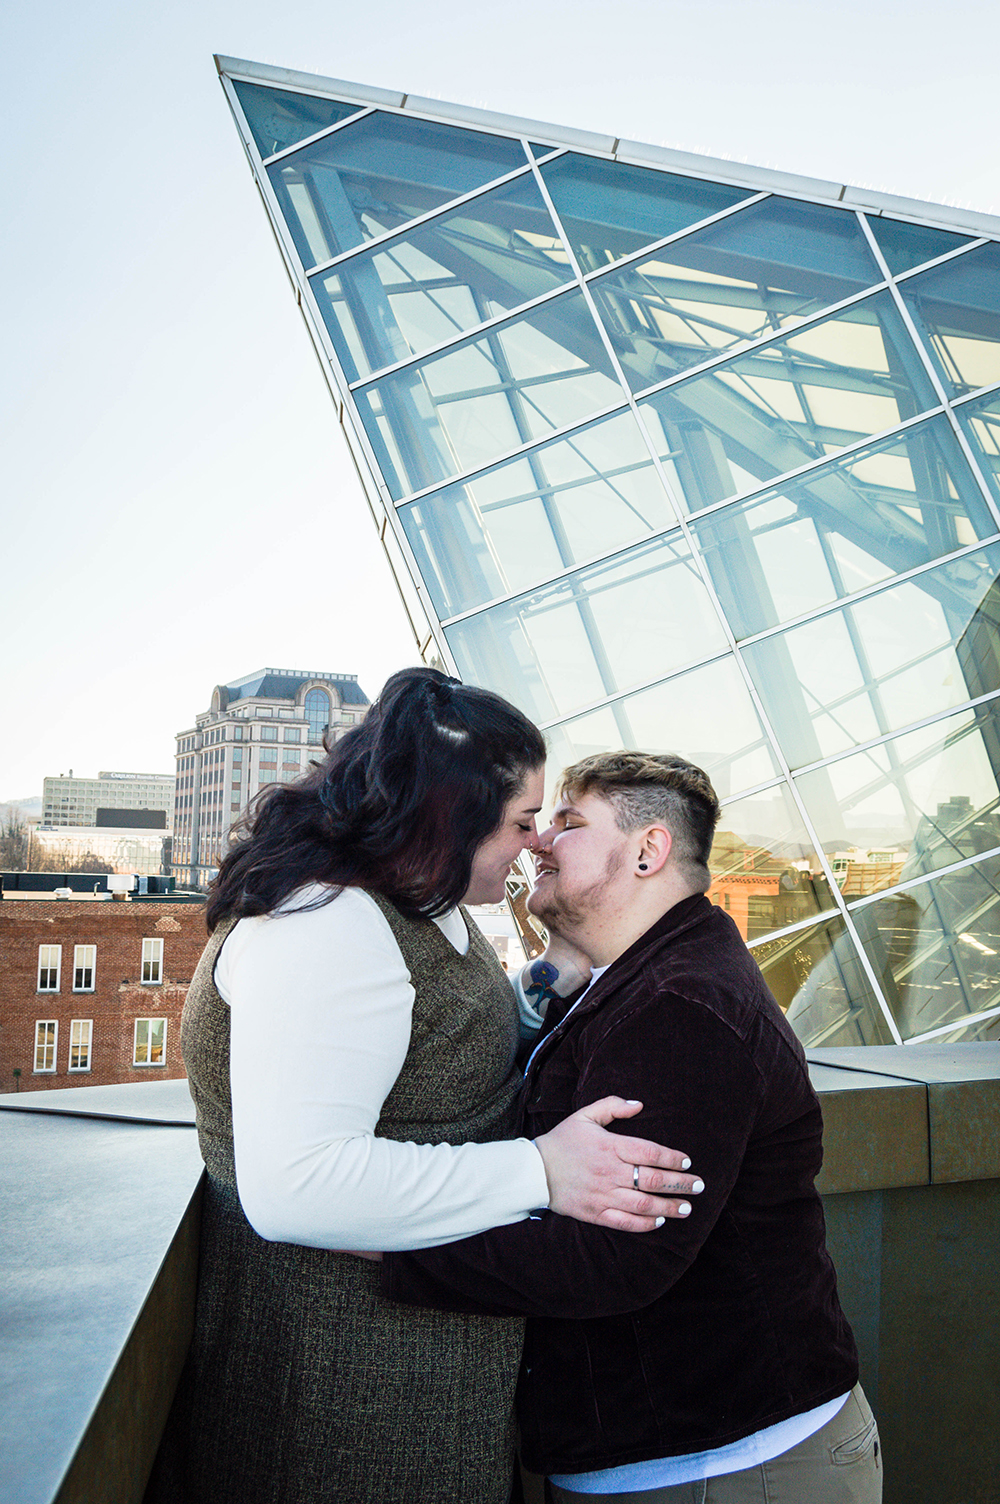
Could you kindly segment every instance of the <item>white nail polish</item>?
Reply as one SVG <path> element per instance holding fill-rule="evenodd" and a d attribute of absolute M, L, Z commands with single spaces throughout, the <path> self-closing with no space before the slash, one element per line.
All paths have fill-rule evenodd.
<path fill-rule="evenodd" d="M 681 1202 L 678 1206 L 678 1216 L 683 1217 L 690 1215 L 692 1209 L 690 1203 L 686 1202 Z"/>
<path fill-rule="evenodd" d="M 655 1227 L 658 1228 L 665 1224 L 666 1218 L 661 1216 L 655 1220 Z"/>
<path fill-rule="evenodd" d="M 691 1189 L 691 1193 L 696 1195 L 704 1191 L 704 1181 L 698 1179 L 693 1182 Z"/>
<path fill-rule="evenodd" d="M 642 1106 L 641 1102 L 637 1099 L 627 1099 L 626 1105 L 635 1106 Z"/>
<path fill-rule="evenodd" d="M 682 1170 L 686 1170 L 690 1168 L 691 1164 L 690 1158 L 686 1157 L 682 1160 Z"/>

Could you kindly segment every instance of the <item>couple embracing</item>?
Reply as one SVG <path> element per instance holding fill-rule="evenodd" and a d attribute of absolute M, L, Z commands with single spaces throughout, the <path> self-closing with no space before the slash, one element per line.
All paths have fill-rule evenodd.
<path fill-rule="evenodd" d="M 854 1342 L 838 1302 L 817 1190 L 822 1123 L 802 1052 L 730 918 L 705 898 L 718 802 L 705 773 L 678 757 L 625 752 L 591 756 L 563 773 L 550 823 L 539 835 L 544 745 L 536 727 L 498 697 L 421 668 L 394 675 L 369 713 L 299 784 L 273 789 L 224 863 L 208 910 L 213 932 L 185 1007 L 184 1047 L 208 1172 L 196 1337 L 148 1498 L 278 1504 L 507 1504 L 514 1395 L 523 1465 L 559 1504 L 583 1499 L 666 1504 L 874 1504 L 882 1495 L 877 1431 L 859 1384 Z M 550 946 L 511 986 L 462 904 L 499 901 L 510 864 L 525 846 L 535 854 L 538 880 L 528 905 L 547 927 Z"/>

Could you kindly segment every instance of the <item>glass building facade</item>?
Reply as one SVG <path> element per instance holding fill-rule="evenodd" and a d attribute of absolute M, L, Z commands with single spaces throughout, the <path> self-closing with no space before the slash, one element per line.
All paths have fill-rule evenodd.
<path fill-rule="evenodd" d="M 507 695 L 547 730 L 554 767 L 613 746 L 676 751 L 707 768 L 723 801 L 710 897 L 731 913 L 804 1042 L 815 1045 L 1000 1038 L 1000 220 L 220 58 L 225 89 L 424 658 Z"/>

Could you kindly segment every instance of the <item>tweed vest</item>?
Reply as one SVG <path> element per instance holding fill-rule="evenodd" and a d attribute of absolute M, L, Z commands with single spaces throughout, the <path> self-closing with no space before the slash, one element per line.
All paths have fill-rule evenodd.
<path fill-rule="evenodd" d="M 232 926 L 231 920 L 212 934 L 188 993 L 181 1037 L 208 1172 L 197 1327 L 184 1411 L 191 1417 L 185 1499 L 227 1504 L 507 1504 L 512 1450 L 512 1403 L 522 1338 L 522 1322 L 398 1307 L 378 1290 L 378 1266 L 352 1256 L 260 1240 L 242 1214 L 236 1190 L 229 1074 L 229 1009 L 213 984 L 214 965 Z M 491 948 L 469 917 L 470 950 L 463 958 L 433 922 L 408 920 L 379 895 L 372 895 L 393 931 L 415 990 L 409 1051 L 375 1128 L 379 1136 L 426 1143 L 484 1141 L 511 1136 L 520 1079 L 513 1066 L 519 1026 L 512 990 Z M 290 995 L 295 987 L 294 957 L 289 958 Z"/>

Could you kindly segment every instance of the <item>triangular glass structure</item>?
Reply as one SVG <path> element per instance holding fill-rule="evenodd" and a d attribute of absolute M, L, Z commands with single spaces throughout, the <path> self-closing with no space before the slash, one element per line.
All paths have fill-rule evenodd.
<path fill-rule="evenodd" d="M 362 90 L 364 108 L 332 85 L 251 69 L 252 85 L 233 67 L 242 130 L 386 546 L 425 651 L 464 677 L 499 689 L 545 726 L 558 759 L 623 744 L 683 752 L 708 770 L 724 800 L 710 896 L 731 913 L 804 1040 L 818 1045 L 1000 1036 L 1000 831 L 1000 219 L 907 205 L 864 192 L 489 115 Z"/>

